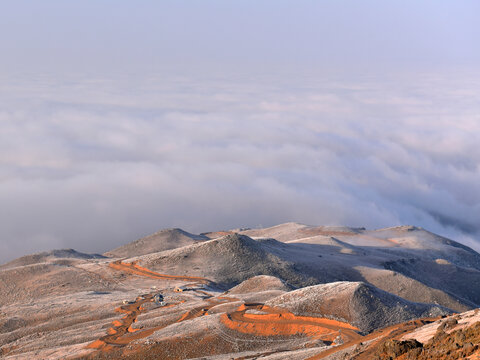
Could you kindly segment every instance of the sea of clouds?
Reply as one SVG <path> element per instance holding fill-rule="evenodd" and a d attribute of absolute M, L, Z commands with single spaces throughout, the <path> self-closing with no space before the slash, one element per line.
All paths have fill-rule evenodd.
<path fill-rule="evenodd" d="M 480 77 L 465 72 L 392 74 L 344 79 L 323 75 L 272 77 L 267 76 L 183 77 L 154 74 L 147 76 L 120 75 L 107 77 L 70 76 L 2 76 L 0 85 L 0 262 L 31 252 L 59 248 L 70 248 L 90 252 L 102 252 L 162 228 L 177 227 L 196 232 L 243 227 L 269 226 L 289 221 L 318 225 L 339 224 L 372 228 L 412 224 L 453 238 L 479 250 L 480 222 Z"/>

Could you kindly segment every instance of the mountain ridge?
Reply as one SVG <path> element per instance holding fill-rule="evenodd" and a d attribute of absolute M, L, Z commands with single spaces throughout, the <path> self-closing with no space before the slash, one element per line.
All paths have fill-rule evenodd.
<path fill-rule="evenodd" d="M 390 331 L 419 331 L 446 315 L 453 324 L 452 312 L 461 313 L 458 319 L 469 318 L 469 311 L 480 306 L 480 255 L 472 249 L 417 227 L 403 226 L 372 230 L 337 226 L 311 226 L 295 223 L 286 223 L 270 228 L 217 231 L 196 235 L 177 228 L 162 230 L 101 254 L 83 254 L 72 249 L 55 250 L 24 256 L 0 266 L 0 355 L 7 359 L 30 358 L 62 359 L 66 357 L 95 359 L 118 358 L 187 358 L 263 357 L 267 359 L 313 359 L 323 354 L 344 355 L 344 348 L 371 355 L 375 351 L 390 352 Z M 385 347 L 373 348 L 369 339 L 377 339 Z"/>

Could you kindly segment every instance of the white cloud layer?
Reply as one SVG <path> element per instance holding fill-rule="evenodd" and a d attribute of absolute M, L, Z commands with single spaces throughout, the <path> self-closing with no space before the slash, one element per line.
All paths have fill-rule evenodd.
<path fill-rule="evenodd" d="M 315 224 L 339 224 L 373 227 L 413 224 L 453 238 L 478 249 L 480 206 L 480 77 L 464 72 L 389 75 L 380 79 L 366 77 L 348 81 L 319 75 L 278 79 L 233 77 L 220 79 L 178 78 L 168 76 L 96 78 L 4 77 L 0 84 L 0 262 L 29 252 L 71 246 L 82 251 L 101 252 L 164 227 L 178 227 L 197 232 L 246 226 L 271 225 L 287 221 Z"/>

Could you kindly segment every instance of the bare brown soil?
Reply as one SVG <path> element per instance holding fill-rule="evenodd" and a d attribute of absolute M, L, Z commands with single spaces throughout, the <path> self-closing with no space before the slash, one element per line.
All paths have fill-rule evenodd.
<path fill-rule="evenodd" d="M 259 336 L 280 336 L 305 335 L 332 343 L 337 336 L 341 336 L 344 341 L 357 339 L 362 337 L 357 332 L 359 329 L 347 323 L 325 318 L 321 318 L 301 316 L 296 316 L 287 310 L 271 307 L 261 304 L 243 304 L 234 312 L 221 315 L 221 322 L 230 329 L 244 333 Z M 263 312 L 265 314 L 256 314 L 246 313 L 250 310 L 255 310 Z"/>
<path fill-rule="evenodd" d="M 140 331 L 137 329 L 132 329 L 131 325 L 135 322 L 138 316 L 142 311 L 142 305 L 152 299 L 152 294 L 146 294 L 148 295 L 141 296 L 132 304 L 127 305 L 114 309 L 118 312 L 121 312 L 126 314 L 120 321 L 116 320 L 112 323 L 114 327 L 108 329 L 108 335 L 104 336 L 90 344 L 88 348 L 104 351 L 109 351 L 116 345 L 125 345 L 134 340 L 148 336 L 154 331 L 150 332 L 152 329 L 144 331 Z"/>
<path fill-rule="evenodd" d="M 439 319 L 420 319 L 382 329 L 366 336 L 329 349 L 309 358 L 308 360 L 316 360 L 326 358 L 337 353 L 341 353 L 349 359 L 356 360 L 391 360 L 395 359 L 402 360 L 438 360 L 475 359 L 480 358 L 480 322 L 455 330 L 449 330 L 449 327 L 455 327 L 454 318 L 448 318 L 439 328 L 431 340 L 424 344 L 412 339 L 402 340 L 402 336 L 411 332 L 416 329 Z M 347 348 L 350 353 L 344 353 Z"/>
<path fill-rule="evenodd" d="M 90 359 L 101 360 L 116 360 L 120 359 L 139 360 L 155 360 L 159 359 L 180 360 L 201 357 L 207 354 L 230 354 L 238 351 L 238 347 L 231 343 L 215 336 L 207 334 L 200 336 L 197 334 L 183 337 L 179 337 L 163 340 L 154 344 L 135 344 L 128 347 L 129 348 L 115 349 L 110 352 L 97 353 L 93 356 L 90 356 Z M 226 357 L 229 359 L 232 357 Z"/>
<path fill-rule="evenodd" d="M 369 231 L 360 228 L 336 227 L 314 227 L 290 223 L 266 229 L 247 230 L 242 229 L 197 235 L 174 229 L 159 232 L 110 252 L 114 259 L 63 250 L 28 256 L 0 267 L 0 357 L 10 359 L 62 359 L 71 357 L 97 359 L 182 359 L 210 357 L 214 359 L 323 359 L 479 359 L 480 315 L 473 311 L 480 302 L 480 255 L 461 245 L 414 227 L 400 227 Z M 451 314 L 452 310 L 464 313 L 433 322 L 429 319 L 410 321 L 406 320 Z M 161 291 L 166 306 L 154 303 L 151 299 Z"/>
<path fill-rule="evenodd" d="M 306 236 L 315 236 L 319 235 L 330 236 L 342 236 L 354 235 L 358 234 L 352 231 L 344 230 L 345 231 L 331 230 L 326 229 L 323 227 L 313 227 L 315 228 L 310 228 L 300 229 L 298 232 Z"/>
<path fill-rule="evenodd" d="M 402 335 L 428 323 L 435 321 L 435 319 L 421 319 L 410 321 L 406 323 L 394 325 L 374 332 L 359 339 L 355 339 L 352 341 L 346 342 L 339 346 L 329 349 L 307 359 L 308 360 L 316 360 L 325 358 L 330 355 L 366 342 L 371 341 L 370 345 L 366 349 L 362 349 L 362 351 L 356 355 L 353 355 L 349 358 L 359 360 L 371 360 L 376 352 L 378 344 L 383 340 L 387 341 L 387 340 L 400 337 Z"/>
<path fill-rule="evenodd" d="M 231 313 L 225 313 L 220 316 L 221 323 L 227 328 L 233 331 L 258 337 L 287 336 L 301 335 L 321 340 L 330 344 L 339 338 L 343 341 L 352 341 L 363 338 L 357 333 L 359 329 L 345 322 L 330 319 L 304 316 L 296 316 L 287 310 L 268 306 L 261 304 L 243 304 Z M 144 338 L 171 324 L 141 330 L 132 328 L 132 324 L 136 321 L 138 316 L 146 310 L 141 306 L 153 299 L 153 293 L 139 296 L 134 303 L 119 307 L 115 310 L 126 314 L 121 320 L 115 320 L 112 327 L 107 330 L 107 334 L 87 346 L 98 351 L 88 357 L 92 359 L 103 358 L 121 354 L 121 357 L 127 357 L 136 358 L 138 352 L 143 353 L 144 349 L 140 349 L 135 345 L 127 349 L 121 349 L 133 341 Z M 208 283 L 208 279 L 198 277 L 178 276 L 160 274 L 142 267 L 134 263 L 124 263 L 119 260 L 109 264 L 111 268 L 141 276 L 165 280 L 197 281 L 197 283 Z M 177 319 L 177 323 L 208 315 L 208 311 L 215 306 L 227 302 L 238 301 L 238 299 L 224 296 L 213 297 L 210 293 L 200 290 L 194 290 L 205 297 L 206 304 L 194 308 L 186 312 Z M 216 350 L 202 355 L 219 353 L 216 344 L 211 344 Z"/>
<path fill-rule="evenodd" d="M 387 351 L 392 348 L 389 342 L 385 342 L 378 348 L 375 360 L 393 359 L 412 360 L 416 359 L 421 360 L 434 359 L 443 360 L 472 359 L 480 356 L 480 321 L 466 328 L 453 331 L 449 333 L 445 331 L 447 329 L 441 326 L 431 341 L 424 345 L 418 346 L 412 349 L 392 349 L 401 351 Z"/>
<path fill-rule="evenodd" d="M 116 320 L 112 322 L 113 327 L 109 328 L 106 335 L 88 345 L 87 348 L 95 349 L 102 352 L 108 352 L 112 351 L 114 347 L 124 346 L 135 340 L 147 337 L 169 324 L 144 330 L 137 329 L 133 329 L 132 325 L 140 314 L 146 310 L 141 305 L 152 301 L 154 293 L 140 295 L 134 303 L 122 306 L 114 310 L 126 314 L 120 321 Z M 141 276 L 165 280 L 180 280 L 190 282 L 194 281 L 198 284 L 210 283 L 208 279 L 200 277 L 179 276 L 160 274 L 149 270 L 138 265 L 134 262 L 129 263 L 125 263 L 121 261 L 116 261 L 109 264 L 111 268 Z M 207 315 L 210 308 L 225 302 L 238 301 L 238 299 L 227 297 L 218 297 L 214 298 L 210 293 L 200 290 L 196 291 L 210 298 L 205 299 L 209 304 L 205 306 L 197 307 L 184 313 L 176 322 L 180 322 L 193 319 L 202 316 Z M 167 308 L 178 304 L 169 304 L 163 308 Z"/>
<path fill-rule="evenodd" d="M 131 273 L 137 275 L 144 276 L 156 279 L 169 280 L 178 280 L 183 281 L 200 283 L 205 284 L 211 282 L 207 279 L 202 277 L 182 276 L 170 275 L 160 274 L 156 272 L 147 269 L 136 264 L 136 262 L 125 263 L 120 260 L 110 263 L 109 265 L 111 268 Z"/>

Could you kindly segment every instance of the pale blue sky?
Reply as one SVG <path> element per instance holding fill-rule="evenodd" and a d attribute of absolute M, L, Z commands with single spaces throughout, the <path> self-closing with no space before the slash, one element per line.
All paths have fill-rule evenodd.
<path fill-rule="evenodd" d="M 383 0 L 287 1 L 282 0 L 202 1 L 121 1 L 89 0 L 75 1 L 53 0 L 32 1 L 17 0 L 0 2 L 0 38 L 1 50 L 0 65 L 3 69 L 32 70 L 40 69 L 100 72 L 110 70 L 137 72 L 157 70 L 167 68 L 172 71 L 224 69 L 260 72 L 278 68 L 291 71 L 322 68 L 344 71 L 357 69 L 400 68 L 475 66 L 480 62 L 480 14 L 480 2 L 473 0 L 387 1 Z"/>
<path fill-rule="evenodd" d="M 0 262 L 34 251 L 71 247 L 81 251 L 102 252 L 165 227 L 179 227 L 195 232 L 243 227 L 268 226 L 289 221 L 318 225 L 348 225 L 372 228 L 408 224 L 420 226 L 480 249 L 480 45 L 480 1 L 340 1 L 231 1 L 119 1 L 14 0 L 0 2 Z"/>

